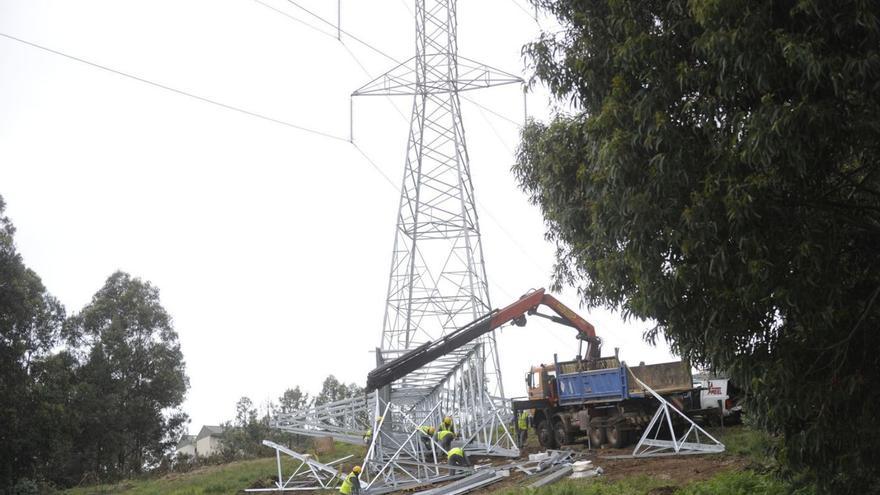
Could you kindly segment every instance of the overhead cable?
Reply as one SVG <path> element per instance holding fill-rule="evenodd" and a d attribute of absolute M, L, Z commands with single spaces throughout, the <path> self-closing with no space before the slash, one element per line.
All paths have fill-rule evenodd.
<path fill-rule="evenodd" d="M 83 64 L 109 72 L 146 84 L 171 92 L 243 114 L 299 130 L 331 139 L 348 142 L 347 138 L 330 133 L 306 127 L 262 114 L 198 95 L 119 70 L 72 55 L 29 41 L 4 33 L 0 32 L 0 36 Z"/>
<path fill-rule="evenodd" d="M 294 0 L 286 0 L 291 4 L 324 23 L 336 29 L 342 34 L 343 34 L 373 51 L 399 64 L 400 61 L 383 51 L 375 47 L 346 31 L 336 24 L 324 18 L 310 10 L 304 7 Z"/>

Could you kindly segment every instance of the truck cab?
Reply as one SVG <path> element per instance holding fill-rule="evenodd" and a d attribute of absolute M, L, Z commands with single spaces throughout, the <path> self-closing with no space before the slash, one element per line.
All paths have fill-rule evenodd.
<path fill-rule="evenodd" d="M 530 372 L 526 374 L 527 395 L 529 400 L 552 400 L 555 396 L 555 388 L 554 384 L 556 375 L 556 371 L 555 366 L 547 366 L 546 365 L 532 366 Z"/>

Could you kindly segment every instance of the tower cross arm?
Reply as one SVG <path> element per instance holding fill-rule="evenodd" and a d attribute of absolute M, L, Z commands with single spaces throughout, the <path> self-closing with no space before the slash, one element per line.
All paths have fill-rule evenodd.
<path fill-rule="evenodd" d="M 426 71 L 423 77 L 417 77 L 415 56 L 374 79 L 353 92 L 351 96 L 393 96 L 435 94 L 459 92 L 512 84 L 524 84 L 524 80 L 518 76 L 463 57 L 458 57 L 458 77 L 454 79 L 449 78 L 445 72 L 433 71 Z"/>

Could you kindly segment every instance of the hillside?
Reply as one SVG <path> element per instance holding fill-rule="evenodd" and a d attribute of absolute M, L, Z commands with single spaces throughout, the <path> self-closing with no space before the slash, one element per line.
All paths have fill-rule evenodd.
<path fill-rule="evenodd" d="M 604 466 L 606 473 L 602 479 L 565 481 L 528 493 L 539 495 L 618 495 L 664 495 L 673 494 L 688 495 L 748 493 L 783 493 L 786 487 L 766 474 L 773 462 L 767 457 L 768 438 L 745 427 L 736 427 L 712 432 L 718 434 L 727 445 L 728 451 L 721 455 L 622 460 L 594 459 L 597 465 Z M 172 495 L 235 494 L 249 486 L 269 486 L 264 483 L 274 477 L 276 470 L 274 458 L 263 458 L 204 467 L 185 473 L 175 473 L 153 479 L 131 480 L 115 484 L 78 488 L 66 491 L 66 495 L 98 495 L 109 494 L 142 495 L 152 494 Z M 524 480 L 517 476 L 482 492 L 503 495 L 511 495 L 525 492 L 521 485 Z M 325 460 L 332 460 L 348 454 L 362 454 L 361 448 L 337 444 L 334 452 L 318 458 Z M 285 468 L 294 467 L 294 462 L 285 461 Z"/>

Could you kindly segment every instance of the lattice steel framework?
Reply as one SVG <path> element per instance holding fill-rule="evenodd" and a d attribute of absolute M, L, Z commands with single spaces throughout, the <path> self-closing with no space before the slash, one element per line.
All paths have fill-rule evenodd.
<path fill-rule="evenodd" d="M 416 0 L 416 56 L 354 92 L 354 96 L 381 95 L 413 95 L 413 101 L 406 156 L 380 352 L 380 359 L 388 360 L 429 341 L 434 340 L 490 311 L 489 296 L 473 187 L 458 94 L 463 91 L 521 82 L 521 78 L 459 56 L 457 52 L 456 0 Z M 454 386 L 449 380 L 468 358 L 484 363 L 484 377 L 489 383 L 494 396 L 503 397 L 498 356 L 494 333 L 479 342 L 417 372 L 395 384 L 393 398 L 422 399 Z"/>
<path fill-rule="evenodd" d="M 457 55 L 456 0 L 415 0 L 416 55 L 355 91 L 352 96 L 413 96 L 413 102 L 381 342 L 377 352 L 377 364 L 382 364 L 491 312 L 478 218 L 459 100 L 459 92 L 522 82 L 522 78 Z M 338 441 L 361 442 L 365 429 L 373 430 L 361 477 L 374 494 L 432 482 L 449 476 L 442 447 L 434 443 L 428 453 L 419 446 L 417 427 L 440 422 L 446 414 L 455 417 L 458 437 L 453 444 L 483 455 L 515 456 L 519 454 L 507 425 L 511 411 L 503 396 L 497 347 L 492 333 L 408 375 L 384 389 L 362 397 L 277 416 L 274 426 L 301 435 L 331 435 Z"/>

